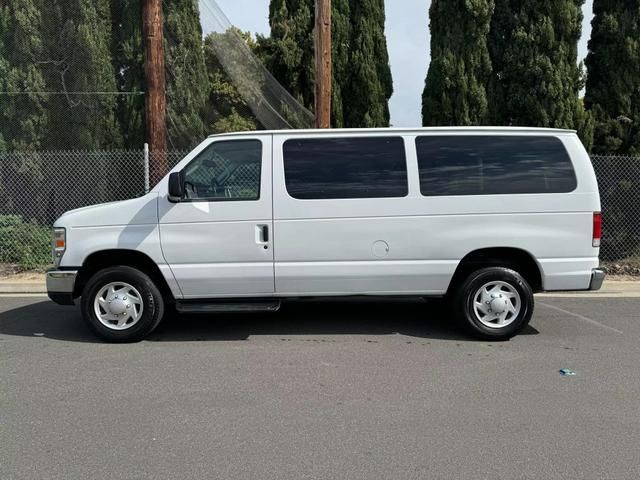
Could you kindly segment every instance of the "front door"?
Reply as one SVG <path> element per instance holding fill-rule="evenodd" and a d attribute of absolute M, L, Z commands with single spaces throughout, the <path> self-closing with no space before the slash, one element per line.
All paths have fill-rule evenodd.
<path fill-rule="evenodd" d="M 215 139 L 182 168 L 186 197 L 178 203 L 170 203 L 166 194 L 159 199 L 159 219 L 162 250 L 185 299 L 205 298 L 267 296 L 274 293 L 272 230 L 271 137 L 266 135 Z"/>

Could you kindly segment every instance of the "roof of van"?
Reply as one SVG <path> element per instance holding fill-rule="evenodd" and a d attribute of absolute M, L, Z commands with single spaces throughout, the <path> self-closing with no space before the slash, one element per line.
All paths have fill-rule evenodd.
<path fill-rule="evenodd" d="M 226 133 L 210 135 L 210 137 L 228 136 L 245 135 L 253 133 L 260 134 L 279 134 L 283 135 L 294 134 L 302 134 L 306 135 L 328 133 L 382 133 L 386 132 L 399 133 L 410 133 L 445 132 L 480 132 L 513 133 L 520 132 L 525 133 L 552 134 L 557 135 L 576 134 L 575 130 L 544 128 L 522 127 L 424 127 L 422 128 L 380 128 L 346 129 L 316 129 L 266 130 Z"/>

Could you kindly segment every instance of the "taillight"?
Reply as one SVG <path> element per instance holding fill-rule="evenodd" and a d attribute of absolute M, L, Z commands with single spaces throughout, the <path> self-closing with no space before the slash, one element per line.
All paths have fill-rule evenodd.
<path fill-rule="evenodd" d="M 600 212 L 595 212 L 593 215 L 593 239 L 592 243 L 593 247 L 600 247 L 601 242 L 602 230 L 602 216 Z"/>

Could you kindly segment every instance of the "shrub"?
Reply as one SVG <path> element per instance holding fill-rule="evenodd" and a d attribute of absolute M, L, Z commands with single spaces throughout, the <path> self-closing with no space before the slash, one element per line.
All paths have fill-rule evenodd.
<path fill-rule="evenodd" d="M 51 229 L 35 222 L 24 222 L 21 216 L 14 215 L 0 216 L 0 263 L 16 264 L 20 270 L 29 270 L 42 269 L 51 263 Z"/>

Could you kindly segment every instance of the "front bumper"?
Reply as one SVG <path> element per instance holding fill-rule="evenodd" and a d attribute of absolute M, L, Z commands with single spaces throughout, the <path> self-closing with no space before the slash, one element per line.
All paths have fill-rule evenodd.
<path fill-rule="evenodd" d="M 593 269 L 595 270 L 592 270 L 591 282 L 590 283 L 589 290 L 600 290 L 602 286 L 603 282 L 605 278 L 605 273 L 601 270 L 597 269 Z"/>
<path fill-rule="evenodd" d="M 46 275 L 46 283 L 48 296 L 53 301 L 61 305 L 75 305 L 73 293 L 76 279 L 78 271 L 58 270 L 54 269 L 48 271 Z"/>

